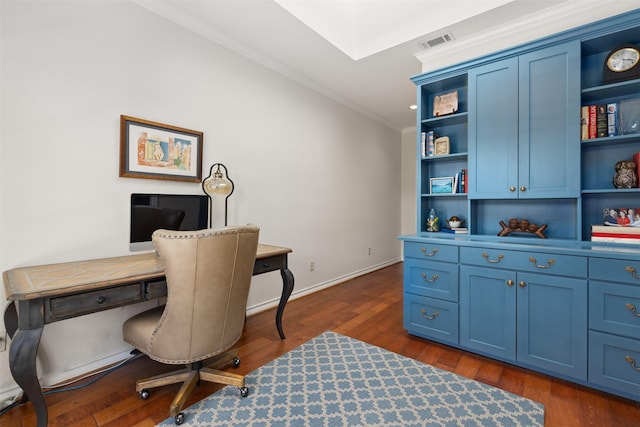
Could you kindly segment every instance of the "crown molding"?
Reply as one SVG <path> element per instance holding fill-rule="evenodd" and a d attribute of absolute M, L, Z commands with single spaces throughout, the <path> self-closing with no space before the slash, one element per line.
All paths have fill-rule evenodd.
<path fill-rule="evenodd" d="M 436 47 L 419 52 L 414 55 L 422 64 L 422 73 L 427 72 L 457 64 L 495 52 L 529 42 L 625 12 L 636 9 L 639 5 L 634 1 L 604 0 L 571 0 L 556 6 L 497 27 L 491 28 L 483 32 L 473 34 Z"/>

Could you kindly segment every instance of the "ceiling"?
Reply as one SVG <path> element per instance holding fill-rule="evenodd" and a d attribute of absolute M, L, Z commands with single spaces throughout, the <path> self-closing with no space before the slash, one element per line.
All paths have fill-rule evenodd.
<path fill-rule="evenodd" d="M 638 0 L 171 0 L 134 0 L 138 4 L 323 94 L 349 106 L 396 130 L 415 126 L 415 113 L 408 108 L 415 100 L 415 87 L 409 78 L 426 70 L 441 67 L 599 19 L 637 8 Z M 452 41 L 425 49 L 423 43 L 445 33 L 452 37 Z"/>

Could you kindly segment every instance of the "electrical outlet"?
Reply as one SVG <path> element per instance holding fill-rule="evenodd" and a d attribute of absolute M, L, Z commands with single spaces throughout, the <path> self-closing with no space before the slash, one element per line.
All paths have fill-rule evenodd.
<path fill-rule="evenodd" d="M 310 264 L 310 271 L 314 271 L 315 269 L 315 262 L 312 261 Z"/>
<path fill-rule="evenodd" d="M 6 332 L 0 332 L 0 352 L 2 352 L 6 351 L 8 336 Z"/>

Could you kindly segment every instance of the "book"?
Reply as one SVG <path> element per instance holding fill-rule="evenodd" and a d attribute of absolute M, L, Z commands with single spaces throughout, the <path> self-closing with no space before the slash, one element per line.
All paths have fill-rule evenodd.
<path fill-rule="evenodd" d="M 589 106 L 586 106 L 586 105 L 581 107 L 581 140 L 585 140 L 589 139 Z"/>
<path fill-rule="evenodd" d="M 454 234 L 468 234 L 468 229 L 465 227 L 450 228 L 446 227 L 442 227 L 441 230 L 442 232 Z"/>
<path fill-rule="evenodd" d="M 430 157 L 434 156 L 434 147 L 435 133 L 432 129 L 431 131 L 426 132 L 426 157 Z"/>
<path fill-rule="evenodd" d="M 588 130 L 589 130 L 588 138 L 591 139 L 596 138 L 597 134 L 597 106 L 595 105 L 589 105 L 589 126 Z"/>
<path fill-rule="evenodd" d="M 426 156 L 426 132 L 421 132 L 421 147 L 420 151 L 421 155 L 421 158 L 425 158 Z"/>
<path fill-rule="evenodd" d="M 596 225 L 592 225 L 591 228 L 592 233 L 597 233 L 620 234 L 635 234 L 640 235 L 640 227 L 630 226 L 618 226 Z"/>
<path fill-rule="evenodd" d="M 597 104 L 596 123 L 596 138 L 608 137 L 608 123 L 607 104 Z"/>
<path fill-rule="evenodd" d="M 462 170 L 460 173 L 460 193 L 466 193 L 466 169 L 462 169 Z"/>
<path fill-rule="evenodd" d="M 608 136 L 617 136 L 617 103 L 607 103 L 607 132 Z"/>
<path fill-rule="evenodd" d="M 608 237 L 592 236 L 591 240 L 595 242 L 619 243 L 630 244 L 640 244 L 640 239 L 632 238 L 612 237 Z"/>
<path fill-rule="evenodd" d="M 640 234 L 636 233 L 614 233 L 596 232 L 592 232 L 592 237 L 604 237 L 621 238 L 640 239 Z"/>

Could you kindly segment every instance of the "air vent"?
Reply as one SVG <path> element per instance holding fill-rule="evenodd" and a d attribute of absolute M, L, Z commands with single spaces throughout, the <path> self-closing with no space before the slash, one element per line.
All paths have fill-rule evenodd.
<path fill-rule="evenodd" d="M 429 49 L 434 47 L 438 45 L 453 41 L 455 38 L 451 32 L 446 33 L 442 34 L 419 43 L 419 46 L 425 49 Z"/>

